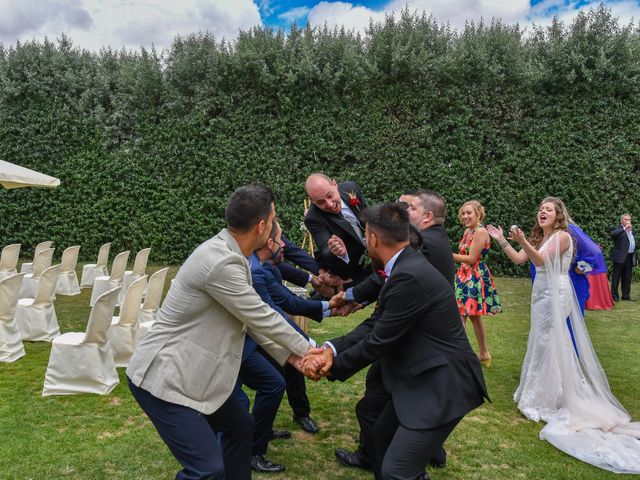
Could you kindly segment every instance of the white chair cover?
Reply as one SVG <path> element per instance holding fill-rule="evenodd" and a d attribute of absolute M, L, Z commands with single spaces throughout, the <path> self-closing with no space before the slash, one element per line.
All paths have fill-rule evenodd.
<path fill-rule="evenodd" d="M 90 306 L 93 306 L 99 297 L 105 292 L 117 287 L 122 287 L 125 270 L 130 252 L 128 250 L 120 253 L 116 256 L 112 265 L 111 276 L 100 276 L 95 278 L 90 302 Z M 121 305 L 118 300 L 115 305 Z"/>
<path fill-rule="evenodd" d="M 0 255 L 0 280 L 9 276 L 13 275 L 17 273 L 17 262 L 18 262 L 21 244 L 13 244 L 6 246 L 2 249 L 2 253 Z"/>
<path fill-rule="evenodd" d="M 129 286 L 136 280 L 146 275 L 146 269 L 151 248 L 146 248 L 138 252 L 135 259 L 133 270 L 129 270 L 125 271 L 123 283 L 123 288 L 120 293 L 120 296 L 118 300 L 118 304 L 122 304 L 123 299 Z"/>
<path fill-rule="evenodd" d="M 154 273 L 149 280 L 145 296 L 145 300 L 141 307 L 138 323 L 135 340 L 136 345 L 146 335 L 157 318 L 161 300 L 164 289 L 164 285 L 167 273 L 170 268 L 166 267 Z"/>
<path fill-rule="evenodd" d="M 39 243 L 35 248 L 34 253 L 34 260 L 40 251 L 48 249 L 53 245 L 53 241 L 47 241 Z M 20 273 L 33 273 L 33 262 L 26 262 L 21 265 Z"/>
<path fill-rule="evenodd" d="M 146 283 L 146 276 L 137 279 L 130 285 L 126 293 L 120 312 L 119 316 L 114 316 L 108 331 L 108 335 L 114 356 L 114 360 L 116 367 L 127 367 L 135 346 L 135 336 L 140 309 L 140 304 Z"/>
<path fill-rule="evenodd" d="M 111 245 L 110 241 L 109 243 L 103 244 L 99 250 L 97 262 L 94 264 L 84 264 L 80 284 L 80 288 L 92 288 L 96 277 L 101 276 L 109 276 L 107 264 Z"/>
<path fill-rule="evenodd" d="M 15 313 L 15 318 L 21 333 L 23 340 L 34 341 L 50 341 L 60 334 L 59 327 L 54 306 L 56 280 L 60 269 L 60 265 L 56 265 L 47 269 L 40 277 L 35 298 L 19 298 Z"/>
<path fill-rule="evenodd" d="M 119 379 L 113 359 L 113 354 L 108 338 L 107 333 L 115 308 L 115 304 L 120 286 L 106 292 L 97 300 L 91 311 L 87 326 L 86 332 L 68 332 L 54 339 L 45 376 L 42 396 L 59 395 L 67 395 L 83 393 L 109 394 L 119 383 Z"/>
<path fill-rule="evenodd" d="M 72 246 L 64 250 L 61 261 L 61 268 L 58 277 L 56 288 L 56 294 L 71 296 L 80 294 L 81 292 L 76 271 L 77 262 L 80 246 Z"/>
<path fill-rule="evenodd" d="M 157 313 L 159 309 L 162 296 L 164 289 L 164 285 L 169 268 L 166 267 L 155 272 L 150 278 L 148 282 L 143 304 L 141 306 L 139 322 L 154 321 L 157 317 Z"/>
<path fill-rule="evenodd" d="M 40 277 L 45 270 L 51 267 L 53 255 L 55 248 L 47 248 L 49 249 L 40 250 L 36 255 L 34 259 L 32 273 L 28 273 L 24 276 L 19 296 L 21 298 L 31 298 L 35 297 Z"/>
<path fill-rule="evenodd" d="M 20 287 L 24 274 L 15 274 L 0 281 L 0 362 L 12 362 L 24 356 L 25 352 L 20 332 L 15 319 L 15 312 L 18 300 L 18 295 Z"/>

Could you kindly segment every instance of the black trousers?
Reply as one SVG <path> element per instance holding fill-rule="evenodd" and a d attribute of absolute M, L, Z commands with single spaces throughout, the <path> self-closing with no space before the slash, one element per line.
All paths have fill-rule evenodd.
<path fill-rule="evenodd" d="M 129 388 L 137 402 L 150 419 L 161 437 L 183 469 L 176 474 L 176 480 L 251 480 L 251 445 L 253 430 L 253 421 L 251 415 L 241 404 L 236 396 L 232 394 L 216 412 L 206 415 L 188 407 L 161 400 L 145 390 L 136 386 L 129 380 Z M 216 437 L 215 432 L 224 432 L 221 444 Z"/>
<path fill-rule="evenodd" d="M 373 459 L 375 455 L 375 448 L 373 442 L 373 428 L 387 405 L 390 401 L 390 397 L 385 388 L 383 383 L 380 362 L 374 362 L 368 370 L 365 382 L 365 391 L 364 396 L 356 403 L 356 416 L 360 427 L 359 444 L 357 453 L 360 459 L 367 463 L 373 464 Z M 446 453 L 442 443 L 434 455 L 423 459 L 423 465 L 431 461 L 441 464 L 445 463 L 446 459 Z"/>
<path fill-rule="evenodd" d="M 611 278 L 611 293 L 615 300 L 619 300 L 618 291 L 618 287 L 621 280 L 621 291 L 623 299 L 630 299 L 630 294 L 632 274 L 633 264 L 633 254 L 629 253 L 623 263 L 614 263 Z"/>
<path fill-rule="evenodd" d="M 366 375 L 364 396 L 357 403 L 355 409 L 357 418 L 360 428 L 358 456 L 366 462 L 372 463 L 375 452 L 374 447 L 371 440 L 373 427 L 390 399 L 382 381 L 381 367 L 379 362 L 374 362 L 370 367 Z"/>
<path fill-rule="evenodd" d="M 376 480 L 417 480 L 425 473 L 425 459 L 431 459 L 438 453 L 446 439 L 463 417 L 459 417 L 445 424 L 430 429 L 418 430 L 407 429 L 400 424 L 394 409 L 393 402 L 389 400 L 372 431 L 372 436 L 375 453 L 373 460 L 373 467 Z"/>

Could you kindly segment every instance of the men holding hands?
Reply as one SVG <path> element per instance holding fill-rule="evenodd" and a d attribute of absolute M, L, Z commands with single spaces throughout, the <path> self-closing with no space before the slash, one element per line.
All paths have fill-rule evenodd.
<path fill-rule="evenodd" d="M 127 370 L 130 390 L 183 469 L 175 477 L 179 479 L 208 479 L 245 480 L 251 478 L 252 435 L 255 421 L 233 392 L 238 376 L 245 337 L 248 333 L 280 366 L 287 362 L 310 378 L 345 381 L 360 370 L 377 361 L 380 380 L 377 390 L 381 400 L 368 419 L 371 424 L 366 433 L 372 449 L 371 462 L 376 478 L 425 478 L 424 461 L 432 458 L 464 415 L 488 398 L 480 364 L 470 346 L 461 323 L 452 286 L 422 254 L 409 246 L 409 218 L 406 207 L 397 203 L 366 208 L 366 200 L 354 182 L 337 183 L 321 173 L 310 175 L 305 186 L 313 204 L 304 220 L 317 245 L 319 267 L 340 278 L 341 287 L 350 287 L 372 276 L 368 256 L 384 278 L 378 282 L 378 305 L 372 315 L 348 334 L 325 343 L 322 349 L 315 347 L 254 291 L 248 258 L 271 241 L 279 239 L 279 228 L 273 229 L 275 210 L 271 190 L 258 184 L 241 187 L 232 194 L 226 209 L 227 228 L 198 247 L 184 263 L 170 288 L 152 330 L 137 347 Z M 318 309 L 318 316 L 343 303 L 335 300 L 304 305 Z"/>

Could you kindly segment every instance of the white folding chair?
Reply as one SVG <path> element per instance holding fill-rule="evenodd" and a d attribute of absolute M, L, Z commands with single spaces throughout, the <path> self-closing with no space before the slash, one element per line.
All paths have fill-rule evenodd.
<path fill-rule="evenodd" d="M 77 262 L 80 246 L 71 246 L 64 250 L 61 261 L 61 268 L 58 277 L 56 288 L 56 294 L 70 296 L 79 295 L 81 292 L 76 271 Z"/>
<path fill-rule="evenodd" d="M 125 271 L 123 282 L 123 288 L 120 293 L 120 296 L 118 300 L 118 304 L 122 304 L 123 299 L 127 289 L 136 279 L 146 276 L 146 269 L 151 248 L 147 248 L 142 250 L 137 253 L 134 263 L 133 270 L 129 270 Z"/>
<path fill-rule="evenodd" d="M 152 325 L 156 320 L 164 288 L 165 279 L 169 268 L 167 267 L 154 273 L 150 278 L 148 282 L 144 302 L 140 308 L 140 313 L 138 321 L 138 326 L 136 333 L 135 343 L 137 344 L 148 332 Z"/>
<path fill-rule="evenodd" d="M 135 346 L 135 336 L 142 298 L 146 282 L 146 276 L 137 279 L 130 285 L 125 295 L 119 315 L 113 317 L 108 333 L 114 357 L 115 367 L 127 367 Z"/>
<path fill-rule="evenodd" d="M 56 395 L 68 395 L 82 393 L 108 394 L 118 385 L 119 379 L 114 362 L 112 350 L 107 334 L 115 308 L 115 303 L 121 287 L 117 287 L 106 292 L 98 298 L 91 311 L 87 325 L 86 332 L 69 332 L 55 338 L 52 343 L 48 366 L 46 371 L 42 396 Z"/>
<path fill-rule="evenodd" d="M 3 248 L 0 257 L 0 280 L 9 276 L 13 275 L 17 273 L 17 265 L 21 248 L 21 244 L 11 244 Z"/>
<path fill-rule="evenodd" d="M 99 251 L 97 261 L 95 264 L 85 264 L 83 267 L 80 284 L 80 288 L 92 288 L 96 277 L 103 276 L 109 276 L 107 265 L 111 244 L 110 242 L 102 245 Z"/>
<path fill-rule="evenodd" d="M 111 276 L 100 276 L 95 278 L 93 289 L 90 301 L 90 306 L 93 306 L 100 296 L 107 291 L 117 287 L 122 287 L 125 270 L 130 252 L 128 250 L 120 253 L 116 256 L 112 265 Z M 115 305 L 119 305 L 118 300 Z"/>
<path fill-rule="evenodd" d="M 54 305 L 56 280 L 60 269 L 60 264 L 47 268 L 39 278 L 36 295 L 32 298 L 19 298 L 15 313 L 15 318 L 21 333 L 23 340 L 34 341 L 50 341 L 61 333 L 60 332 Z"/>
<path fill-rule="evenodd" d="M 48 249 L 52 247 L 53 243 L 52 241 L 45 241 L 36 245 L 34 252 L 34 262 L 36 257 L 40 251 Z M 33 273 L 33 262 L 26 262 L 21 265 L 20 273 Z"/>
<path fill-rule="evenodd" d="M 48 248 L 38 252 L 34 259 L 32 273 L 25 274 L 19 295 L 20 298 L 31 298 L 35 297 L 40 277 L 45 270 L 51 267 L 53 255 L 55 248 Z"/>
<path fill-rule="evenodd" d="M 18 300 L 18 295 L 20 287 L 24 274 L 15 274 L 0 280 L 0 362 L 13 362 L 25 355 L 25 352 L 20 332 L 15 319 L 15 312 Z"/>

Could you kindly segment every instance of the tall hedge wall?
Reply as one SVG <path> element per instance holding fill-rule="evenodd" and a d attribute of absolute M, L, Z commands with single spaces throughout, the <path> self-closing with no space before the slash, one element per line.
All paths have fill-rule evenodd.
<path fill-rule="evenodd" d="M 26 250 L 42 239 L 53 239 L 59 248 L 81 243 L 81 258 L 94 258 L 101 243 L 113 240 L 114 251 L 152 246 L 152 261 L 180 263 L 196 245 L 223 226 L 225 200 L 235 187 L 255 180 L 270 185 L 279 195 L 277 209 L 287 232 L 300 240 L 305 176 L 318 169 L 338 178 L 356 180 L 372 202 L 395 199 L 402 190 L 429 187 L 442 193 L 449 203 L 448 228 L 454 246 L 463 231 L 456 217 L 457 208 L 467 199 L 479 199 L 486 207 L 490 223 L 531 227 L 539 200 L 550 193 L 564 198 L 575 220 L 608 251 L 608 231 L 622 212 L 640 215 L 640 31 L 620 24 L 604 7 L 578 16 L 573 24 L 525 30 L 499 22 L 470 24 L 460 33 L 409 11 L 371 27 L 364 38 L 341 30 L 292 28 L 290 34 L 261 28 L 242 33 L 234 43 L 219 42 L 205 33 L 175 39 L 172 49 L 159 55 L 153 51 L 130 52 L 105 50 L 97 54 L 78 49 L 65 37 L 55 42 L 29 42 L 0 50 L 0 158 L 60 177 L 60 188 L 0 191 L 0 245 L 21 241 Z M 490 262 L 497 273 L 523 273 L 496 251 Z"/>

